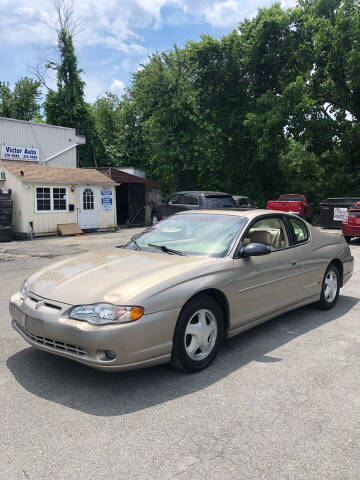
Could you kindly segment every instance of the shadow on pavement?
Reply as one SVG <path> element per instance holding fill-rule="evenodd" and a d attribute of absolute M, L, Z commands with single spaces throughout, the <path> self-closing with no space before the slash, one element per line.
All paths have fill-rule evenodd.
<path fill-rule="evenodd" d="M 311 307 L 305 307 L 283 315 L 224 342 L 222 350 L 213 364 L 207 369 L 196 374 L 190 375 L 172 370 L 167 365 L 129 372 L 119 373 L 99 372 L 66 359 L 37 350 L 31 346 L 10 357 L 7 362 L 7 366 L 21 385 L 28 391 L 37 396 L 86 413 L 98 416 L 116 416 L 140 410 L 194 393 L 211 385 L 238 369 L 252 361 L 269 363 L 267 368 L 272 369 L 272 363 L 282 360 L 266 355 L 279 347 L 310 331 L 342 317 L 358 303 L 359 299 L 348 296 L 340 296 L 336 307 L 329 311 L 316 310 Z"/>

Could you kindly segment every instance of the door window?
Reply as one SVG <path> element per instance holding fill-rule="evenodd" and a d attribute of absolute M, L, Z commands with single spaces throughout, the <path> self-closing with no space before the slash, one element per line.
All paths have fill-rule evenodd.
<path fill-rule="evenodd" d="M 258 243 L 266 245 L 272 249 L 270 250 L 279 250 L 288 247 L 289 243 L 285 227 L 281 219 L 277 217 L 266 217 L 255 221 L 247 233 L 245 238 L 243 239 L 243 243 L 245 246 L 252 243 Z"/>
<path fill-rule="evenodd" d="M 94 210 L 94 194 L 92 189 L 88 188 L 86 188 L 83 192 L 83 210 Z"/>
<path fill-rule="evenodd" d="M 181 195 L 178 194 L 174 195 L 174 196 L 170 198 L 169 203 L 173 204 L 174 205 L 180 204 L 181 203 L 180 200 L 180 196 Z"/>
<path fill-rule="evenodd" d="M 296 218 L 290 217 L 288 217 L 292 228 L 293 229 L 295 242 L 296 244 L 300 244 L 305 242 L 308 241 L 309 237 L 309 233 L 307 228 L 304 222 Z"/>
<path fill-rule="evenodd" d="M 197 197 L 190 195 L 182 195 L 181 198 L 181 204 L 186 205 L 195 205 L 195 206 L 199 204 L 198 199 Z"/>

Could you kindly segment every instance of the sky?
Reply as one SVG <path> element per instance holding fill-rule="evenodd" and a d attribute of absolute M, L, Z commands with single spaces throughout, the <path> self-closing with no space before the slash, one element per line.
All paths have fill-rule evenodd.
<path fill-rule="evenodd" d="M 142 64 L 146 63 L 149 56 L 152 52 L 169 50 L 176 44 L 182 47 L 188 39 L 198 41 L 203 33 L 219 38 L 233 30 L 242 19 L 254 16 L 258 8 L 272 5 L 273 0 L 74 0 L 74 13 L 81 24 L 81 28 L 75 39 L 76 52 L 86 85 L 85 92 L 87 101 L 93 101 L 108 90 L 121 95 L 126 87 L 131 84 L 131 74 Z M 46 60 L 54 58 L 56 39 L 56 33 L 51 27 L 54 21 L 54 11 L 51 0 L 0 0 L 0 81 L 8 81 L 12 87 L 20 76 L 30 75 L 36 65 L 44 65 Z M 294 6 L 295 0 L 281 0 L 282 7 Z M 54 86 L 54 79 L 48 77 L 49 87 Z"/>

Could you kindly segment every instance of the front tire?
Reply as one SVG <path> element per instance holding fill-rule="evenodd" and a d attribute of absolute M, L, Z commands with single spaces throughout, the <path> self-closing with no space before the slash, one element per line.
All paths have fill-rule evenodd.
<path fill-rule="evenodd" d="M 153 212 L 151 217 L 151 221 L 152 225 L 156 225 L 160 220 L 159 216 L 157 212 Z"/>
<path fill-rule="evenodd" d="M 344 238 L 347 243 L 350 243 L 352 238 L 351 236 L 346 236 L 345 234 Z"/>
<path fill-rule="evenodd" d="M 316 303 L 316 307 L 324 310 L 328 310 L 333 308 L 337 302 L 339 294 L 340 286 L 341 279 L 339 269 L 334 264 L 330 264 L 327 269 L 323 278 L 321 294 L 320 301 Z"/>
<path fill-rule="evenodd" d="M 223 314 L 217 302 L 207 295 L 198 295 L 185 306 L 180 314 L 176 327 L 173 342 L 173 346 L 171 362 L 171 366 L 190 373 L 199 371 L 205 368 L 214 360 L 218 353 L 223 339 L 224 325 L 224 321 Z"/>

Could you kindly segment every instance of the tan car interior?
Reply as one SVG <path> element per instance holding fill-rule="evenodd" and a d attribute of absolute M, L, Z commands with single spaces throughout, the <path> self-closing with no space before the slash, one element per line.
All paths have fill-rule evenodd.
<path fill-rule="evenodd" d="M 243 240 L 243 243 L 245 246 L 252 243 L 258 243 L 263 244 L 269 246 L 273 250 L 278 250 L 285 247 L 289 246 L 286 230 L 282 222 L 279 218 L 267 218 L 265 219 L 261 219 L 254 223 Z"/>

